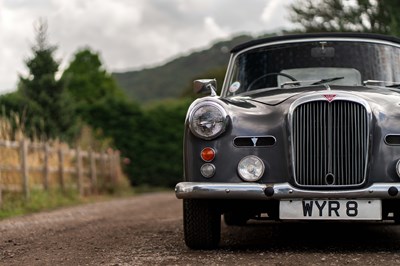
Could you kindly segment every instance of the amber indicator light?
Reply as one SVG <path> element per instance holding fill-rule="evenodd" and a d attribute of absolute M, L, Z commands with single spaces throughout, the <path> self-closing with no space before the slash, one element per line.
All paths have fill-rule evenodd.
<path fill-rule="evenodd" d="M 203 161 L 207 162 L 211 162 L 215 157 L 215 150 L 209 147 L 204 148 L 201 152 L 201 157 Z"/>

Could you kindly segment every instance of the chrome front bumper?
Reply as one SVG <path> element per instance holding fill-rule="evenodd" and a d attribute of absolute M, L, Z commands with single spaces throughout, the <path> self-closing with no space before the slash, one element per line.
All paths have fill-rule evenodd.
<path fill-rule="evenodd" d="M 315 190 L 306 190 L 297 188 L 292 186 L 288 183 L 275 184 L 241 183 L 213 183 L 191 182 L 181 182 L 176 185 L 175 191 L 177 199 L 237 199 L 260 200 L 283 199 L 301 199 L 308 198 L 313 199 L 322 198 L 326 199 L 351 198 L 395 199 L 400 199 L 400 183 L 376 183 L 367 188 L 346 190 L 331 190 L 327 191 Z"/>

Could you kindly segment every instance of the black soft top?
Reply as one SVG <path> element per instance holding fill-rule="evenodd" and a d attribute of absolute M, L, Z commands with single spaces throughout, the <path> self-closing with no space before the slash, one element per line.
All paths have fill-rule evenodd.
<path fill-rule="evenodd" d="M 300 34 L 286 35 L 276 36 L 258 39 L 254 40 L 238 45 L 231 50 L 232 54 L 237 52 L 256 45 L 273 42 L 280 41 L 297 39 L 316 38 L 326 38 L 333 37 L 352 38 L 375 39 L 379 40 L 388 41 L 400 44 L 400 38 L 395 37 L 386 35 L 379 34 L 363 33 L 349 32 L 341 33 L 338 32 L 334 33 L 320 33 Z"/>

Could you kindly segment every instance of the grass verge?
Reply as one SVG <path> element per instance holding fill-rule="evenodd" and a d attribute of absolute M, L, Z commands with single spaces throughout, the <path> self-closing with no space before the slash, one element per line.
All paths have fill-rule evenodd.
<path fill-rule="evenodd" d="M 2 204 L 0 208 L 0 219 L 36 212 L 44 210 L 49 210 L 54 209 L 58 207 L 65 206 L 69 206 L 78 204 L 83 203 L 87 199 L 79 197 L 77 191 L 67 191 L 63 192 L 56 190 L 48 191 L 44 191 L 32 190 L 28 201 L 20 193 L 10 192 L 3 192 L 2 199 Z"/>
<path fill-rule="evenodd" d="M 59 190 L 52 190 L 48 191 L 38 190 L 31 190 L 30 196 L 29 200 L 25 200 L 21 193 L 13 192 L 3 192 L 2 199 L 2 203 L 0 207 L 0 219 L 12 217 L 32 213 L 51 210 L 63 207 L 73 206 L 81 204 L 103 201 L 118 198 L 123 198 L 146 193 L 168 191 L 173 191 L 172 188 L 145 186 L 133 187 L 135 188 L 127 187 L 120 187 L 114 190 L 111 190 L 104 194 L 92 195 L 81 197 L 75 189 L 68 190 L 63 192 Z"/>

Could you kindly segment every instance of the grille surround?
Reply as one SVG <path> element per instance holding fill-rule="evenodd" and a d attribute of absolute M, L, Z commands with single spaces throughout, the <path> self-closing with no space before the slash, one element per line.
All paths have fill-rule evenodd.
<path fill-rule="evenodd" d="M 289 112 L 289 133 L 291 141 L 291 153 L 292 171 L 295 185 L 308 188 L 337 188 L 360 187 L 366 182 L 371 128 L 371 110 L 369 104 L 361 98 L 347 93 L 329 91 L 306 96 L 298 99 L 291 105 Z M 335 96 L 328 100 L 326 95 Z"/>

